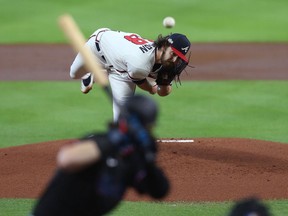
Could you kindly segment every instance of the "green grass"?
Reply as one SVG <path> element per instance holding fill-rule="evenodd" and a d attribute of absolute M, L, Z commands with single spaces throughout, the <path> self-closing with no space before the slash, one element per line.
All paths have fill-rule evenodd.
<path fill-rule="evenodd" d="M 0 27 L 1 31 L 0 38 L 0 43 L 42 43 L 67 42 L 57 24 L 58 17 L 64 13 L 70 13 L 75 19 L 87 38 L 95 29 L 102 27 L 109 27 L 113 29 L 136 32 L 145 37 L 155 39 L 158 33 L 167 34 L 172 31 L 187 34 L 189 39 L 194 42 L 205 42 L 252 41 L 261 42 L 272 41 L 279 42 L 288 41 L 288 18 L 287 14 L 288 4 L 287 0 L 256 0 L 252 1 L 248 0 L 222 0 L 215 2 L 208 0 L 184 0 L 180 1 L 172 0 L 147 0 L 143 1 L 135 0 L 132 4 L 130 0 L 86 0 L 82 1 L 74 0 L 30 0 L 20 1 L 22 0 L 10 1 L 0 0 Z M 162 19 L 167 16 L 173 16 L 176 20 L 176 25 L 174 29 L 165 29 L 162 25 Z"/>
<path fill-rule="evenodd" d="M 283 142 L 288 143 L 288 136 L 287 132 L 288 124 L 288 90 L 287 81 L 221 81 L 217 82 L 186 82 L 180 87 L 174 90 L 172 94 L 168 97 L 161 99 L 161 106 L 163 113 L 159 126 L 157 130 L 160 136 L 179 137 L 235 137 L 250 138 Z"/>
<path fill-rule="evenodd" d="M 28 216 L 28 215 L 33 207 L 34 203 L 34 200 L 30 199 L 7 199 L 1 198 L 0 201 L 0 216 Z"/>
<path fill-rule="evenodd" d="M 288 143 L 287 129 L 288 125 L 288 88 L 287 81 L 227 81 L 209 82 L 196 81 L 192 82 L 184 82 L 168 97 L 154 97 L 160 106 L 160 115 L 158 124 L 155 132 L 158 137 L 237 137 L 261 139 Z M 96 84 L 91 94 L 83 95 L 79 90 L 79 82 L 27 82 L 0 82 L 0 96 L 1 100 L 0 111 L 0 134 L 1 138 L 0 147 L 4 147 L 62 139 L 76 138 L 92 130 L 105 130 L 105 125 L 112 117 L 112 111 L 110 102 Z M 201 203 L 160 203 L 124 202 L 109 215 L 174 215 L 191 215 L 212 216 L 225 215 L 232 205 L 228 202 L 220 203 L 205 202 Z M 35 200 L 23 199 L 0 199 L 0 216 L 10 216 L 27 215 L 31 209 Z M 267 202 L 274 216 L 287 215 L 288 204 L 287 200 L 275 200 Z"/>
<path fill-rule="evenodd" d="M 144 1 L 116 0 L 81 1 L 77 0 L 22 0 L 10 1 L 0 0 L 0 44 L 31 43 L 67 43 L 66 39 L 56 23 L 58 18 L 62 13 L 69 13 L 73 16 L 86 37 L 99 27 L 109 27 L 113 29 L 140 33 L 143 37 L 154 39 L 159 33 L 166 34 L 173 32 L 185 33 L 192 42 L 288 42 L 288 18 L 287 14 L 288 0 L 232 0 L 211 1 L 189 0 L 148 0 Z M 155 97 L 161 106 L 161 114 L 156 132 L 159 137 L 238 137 L 262 139 L 288 143 L 287 126 L 288 88 L 287 81 L 280 82 L 272 81 L 224 81 L 222 82 L 185 82 L 168 97 L 164 98 Z M 84 96 L 79 92 L 79 82 L 0 82 L 0 135 L 1 139 L 0 147 L 4 147 L 70 138 L 76 138 L 91 130 L 104 130 L 107 122 L 112 117 L 111 104 L 100 90 L 96 88 L 96 92 Z M 225 215 L 232 203 L 157 203 L 125 202 L 110 215 L 189 215 L 216 216 Z M 12 216 L 27 215 L 35 200 L 23 199 L 0 199 L 0 216 Z M 275 216 L 287 215 L 288 200 L 266 201 Z M 176 26 L 172 29 L 165 29 L 162 25 L 162 19 L 166 16 L 173 16 L 176 20 Z"/>
<path fill-rule="evenodd" d="M 112 216 L 129 215 L 137 215 L 141 216 L 152 215 L 163 215 L 167 216 L 188 215 L 211 216 L 211 215 L 215 216 L 219 216 L 224 215 L 228 212 L 230 207 L 231 207 L 231 203 L 212 203 L 214 202 L 194 203 L 176 202 L 168 203 L 158 203 L 136 202 L 125 202 L 121 205 L 111 213 Z"/>
<path fill-rule="evenodd" d="M 47 141 L 57 139 L 61 139 L 78 137 L 89 131 L 100 130 L 104 130 L 107 122 L 112 116 L 112 108 L 108 109 L 111 105 L 109 100 L 100 92 L 93 94 L 83 95 L 79 90 L 79 83 L 74 82 L 2 82 L 0 85 L 2 102 L 0 107 L 1 119 L 0 123 L 1 133 L 1 146 L 9 146 L 17 144 L 21 144 Z M 12 85 L 14 90 L 10 89 Z"/>
<path fill-rule="evenodd" d="M 168 203 L 146 202 L 131 202 L 125 201 L 119 204 L 112 212 L 106 215 L 115 216 L 137 215 L 141 216 L 154 215 L 176 216 L 185 215 L 214 216 L 223 216 L 227 215 L 234 203 L 232 202 L 202 202 L 196 203 L 174 202 Z M 25 216 L 29 214 L 35 203 L 35 199 L 0 199 L 0 216 Z M 282 216 L 288 214 L 288 205 L 286 201 L 281 200 L 267 201 L 262 201 L 269 209 L 273 216 Z"/>
<path fill-rule="evenodd" d="M 160 105 L 160 115 L 158 124 L 155 132 L 158 137 L 230 137 L 250 138 L 275 141 L 288 143 L 288 136 L 287 132 L 288 124 L 288 86 L 286 81 L 236 81 L 198 82 L 183 82 L 181 87 L 175 88 L 169 97 L 154 97 Z M 112 117 L 112 108 L 109 100 L 97 85 L 91 93 L 84 95 L 79 91 L 79 82 L 0 82 L 0 96 L 1 100 L 0 113 L 0 128 L 1 140 L 0 147 L 64 139 L 77 138 L 89 131 L 100 130 L 105 130 L 107 123 Z"/>

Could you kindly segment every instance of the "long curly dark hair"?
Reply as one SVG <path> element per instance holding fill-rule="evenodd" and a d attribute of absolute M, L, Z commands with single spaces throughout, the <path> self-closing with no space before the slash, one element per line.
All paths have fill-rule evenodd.
<path fill-rule="evenodd" d="M 159 34 L 157 38 L 154 42 L 153 45 L 158 48 L 165 47 L 165 46 L 169 46 L 169 44 L 168 39 L 170 35 L 164 36 L 161 34 Z"/>

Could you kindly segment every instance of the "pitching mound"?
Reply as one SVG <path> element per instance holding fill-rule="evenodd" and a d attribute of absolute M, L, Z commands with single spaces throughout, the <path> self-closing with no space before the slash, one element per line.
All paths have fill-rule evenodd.
<path fill-rule="evenodd" d="M 158 158 L 160 166 L 164 169 L 170 180 L 172 188 L 170 194 L 165 199 L 165 201 L 218 201 L 233 200 L 251 195 L 256 195 L 263 199 L 277 199 L 288 198 L 287 187 L 288 189 L 288 145 L 272 142 L 247 139 L 198 138 L 191 142 L 179 142 L 175 140 L 169 142 L 159 141 L 160 149 Z M 16 147 L 4 148 L 0 149 L 0 168 L 1 172 L 0 187 L 0 198 L 37 198 L 45 186 L 55 170 L 55 156 L 60 146 L 71 142 L 74 140 L 63 140 L 60 141 L 32 144 Z M 150 200 L 145 196 L 140 197 L 131 190 L 126 195 L 125 199 L 133 201 L 143 200 Z"/>

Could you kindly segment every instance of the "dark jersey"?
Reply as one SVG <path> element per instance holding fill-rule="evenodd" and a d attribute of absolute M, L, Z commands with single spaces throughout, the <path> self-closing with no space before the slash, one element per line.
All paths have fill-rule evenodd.
<path fill-rule="evenodd" d="M 105 158 L 77 173 L 71 173 L 58 170 L 34 208 L 33 216 L 96 216 L 105 214 L 114 208 L 122 199 L 124 194 L 128 187 L 134 187 L 138 193 L 147 193 L 153 197 L 160 198 L 167 194 L 169 186 L 168 181 L 160 169 L 153 165 L 146 166 L 136 154 L 131 155 L 129 158 L 122 158 L 118 156 L 112 150 L 110 154 L 106 154 Z M 110 141 L 108 134 L 95 134 L 92 139 L 102 145 L 108 145 Z"/>

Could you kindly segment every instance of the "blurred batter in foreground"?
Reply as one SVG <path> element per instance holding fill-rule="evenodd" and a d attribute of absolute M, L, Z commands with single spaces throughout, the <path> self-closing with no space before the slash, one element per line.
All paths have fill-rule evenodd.
<path fill-rule="evenodd" d="M 86 136 L 75 143 L 62 147 L 59 152 L 57 157 L 58 169 L 36 204 L 31 215 L 32 216 L 96 216 L 105 214 L 117 206 L 122 199 L 124 194 L 128 188 L 133 188 L 140 194 L 147 194 L 156 199 L 160 199 L 166 196 L 169 190 L 169 183 L 164 173 L 156 164 L 157 148 L 156 142 L 151 130 L 156 122 L 158 112 L 158 108 L 155 102 L 146 96 L 137 95 L 130 98 L 122 107 L 118 121 L 109 125 L 108 131 L 103 133 L 96 133 Z"/>

